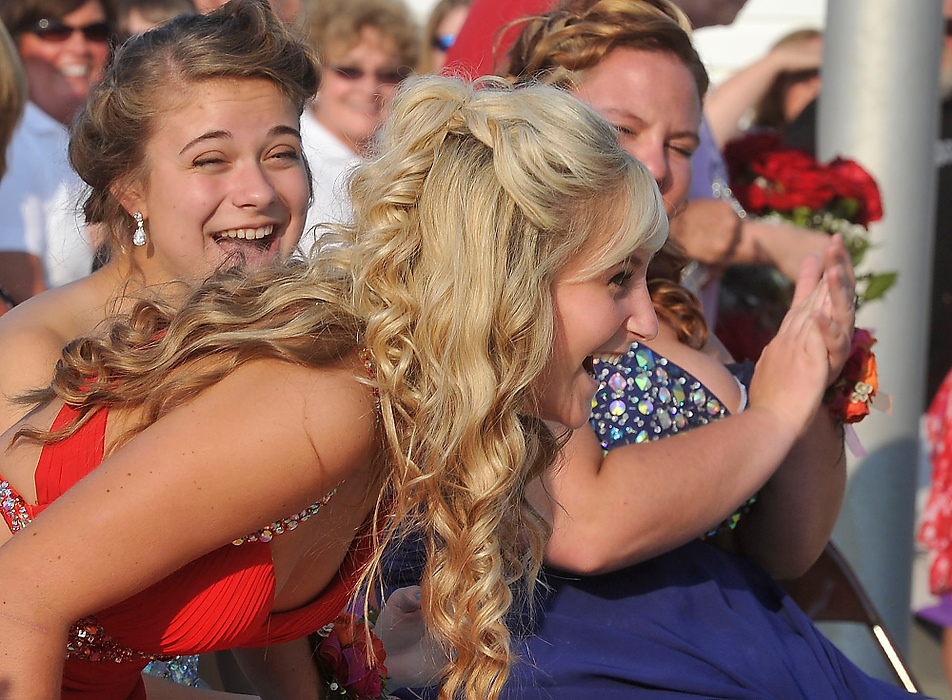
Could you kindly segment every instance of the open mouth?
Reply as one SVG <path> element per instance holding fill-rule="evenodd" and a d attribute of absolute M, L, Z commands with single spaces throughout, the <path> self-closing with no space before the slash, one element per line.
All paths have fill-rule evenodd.
<path fill-rule="evenodd" d="M 587 356 L 584 360 L 582 364 L 583 367 L 588 374 L 594 378 L 596 376 L 594 364 L 596 359 L 592 356 Z"/>
<path fill-rule="evenodd" d="M 274 241 L 274 224 L 260 227 L 250 228 L 238 228 L 226 230 L 214 235 L 214 240 L 221 246 L 252 246 L 262 251 L 268 250 Z"/>

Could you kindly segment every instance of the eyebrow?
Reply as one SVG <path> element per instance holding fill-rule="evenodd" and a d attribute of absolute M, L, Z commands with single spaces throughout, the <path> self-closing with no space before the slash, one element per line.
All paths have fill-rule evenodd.
<path fill-rule="evenodd" d="M 202 134 L 188 142 L 180 151 L 180 155 L 183 154 L 192 147 L 197 144 L 205 141 L 219 139 L 229 139 L 233 137 L 232 133 L 226 130 L 216 130 Z M 268 130 L 268 136 L 271 137 L 285 135 L 289 135 L 301 140 L 300 130 L 284 125 L 277 125 Z"/>

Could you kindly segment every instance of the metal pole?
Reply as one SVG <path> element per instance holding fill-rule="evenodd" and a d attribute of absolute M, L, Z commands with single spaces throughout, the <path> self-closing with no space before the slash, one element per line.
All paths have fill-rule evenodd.
<path fill-rule="evenodd" d="M 858 324 L 876 329 L 881 391 L 894 396 L 893 415 L 873 414 L 857 430 L 869 456 L 850 461 L 848 494 L 834 535 L 902 647 L 907 647 L 919 420 L 923 403 L 936 180 L 934 154 L 938 117 L 938 74 L 943 22 L 941 0 L 829 0 L 824 43 L 823 90 L 818 119 L 818 156 L 825 161 L 839 154 L 856 159 L 877 178 L 883 196 L 885 219 L 871 230 L 875 246 L 863 264 L 874 270 L 899 270 L 899 281 L 883 301 L 873 302 L 860 311 Z M 832 630 L 829 636 L 863 667 L 872 670 L 879 665 L 871 646 L 858 647 L 850 633 Z"/>

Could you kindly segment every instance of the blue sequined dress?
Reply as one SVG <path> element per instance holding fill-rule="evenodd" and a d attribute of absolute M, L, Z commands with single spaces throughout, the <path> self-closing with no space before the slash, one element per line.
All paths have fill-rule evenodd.
<path fill-rule="evenodd" d="M 655 698 L 756 698 L 764 700 L 813 700 L 899 698 L 909 696 L 905 691 L 866 676 L 821 635 L 808 618 L 761 568 L 699 539 L 646 562 L 605 575 L 580 578 L 547 568 L 543 575 L 548 588 L 537 614 L 533 634 L 516 643 L 522 660 L 514 666 L 503 697 L 507 700 L 603 700 Z M 591 423 L 605 449 L 660 438 L 702 425 L 728 414 L 720 400 L 685 370 L 637 343 L 617 365 L 601 362 L 595 366 L 602 384 L 596 394 Z M 419 571 L 406 556 L 399 565 L 411 574 L 399 583 L 406 585 Z M 721 526 L 733 527 L 741 511 Z"/>

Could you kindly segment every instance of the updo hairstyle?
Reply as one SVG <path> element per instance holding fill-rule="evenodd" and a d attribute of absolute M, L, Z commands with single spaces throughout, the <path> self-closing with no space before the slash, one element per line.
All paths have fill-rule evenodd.
<path fill-rule="evenodd" d="M 629 48 L 673 54 L 690 70 L 697 84 L 699 100 L 703 100 L 709 86 L 708 74 L 691 41 L 690 23 L 682 11 L 666 0 L 564 0 L 558 7 L 545 15 L 526 19 L 520 35 L 508 55 L 507 73 L 515 78 L 538 80 L 571 89 L 578 87 L 584 78 L 585 71 L 596 66 L 615 48 Z"/>
<path fill-rule="evenodd" d="M 638 251 L 656 251 L 666 236 L 667 223 L 659 190 L 647 170 L 618 146 L 615 130 L 590 108 L 562 91 L 535 84 L 514 90 L 504 80 L 486 79 L 478 90 L 453 78 L 420 77 L 395 98 L 379 142 L 380 156 L 358 169 L 349 190 L 355 211 L 355 303 L 366 324 L 366 342 L 376 362 L 384 425 L 394 455 L 403 455 L 394 466 L 395 519 L 421 531 L 427 546 L 427 568 L 422 581 L 426 621 L 453 654 L 454 661 L 445 671 L 442 697 L 494 698 L 503 686 L 511 659 L 505 616 L 513 601 L 509 585 L 527 574 L 531 585 L 541 561 L 547 526 L 525 499 L 525 486 L 551 464 L 558 446 L 544 422 L 532 416 L 539 383 L 555 342 L 552 285 L 558 273 L 583 254 L 592 260 L 578 276 L 591 278 Z"/>
<path fill-rule="evenodd" d="M 666 0 L 566 0 L 546 15 L 525 19 L 521 33 L 508 56 L 510 79 L 516 82 L 540 81 L 570 89 L 579 87 L 587 73 L 617 48 L 630 48 L 670 54 L 688 68 L 696 82 L 699 100 L 703 100 L 709 85 L 707 72 L 691 41 L 689 21 L 682 11 Z M 681 273 L 689 262 L 677 241 L 669 239 L 649 267 L 648 280 L 651 297 L 658 315 L 675 329 L 681 342 L 698 349 L 708 341 L 708 331 L 699 299 L 681 286 Z"/>

